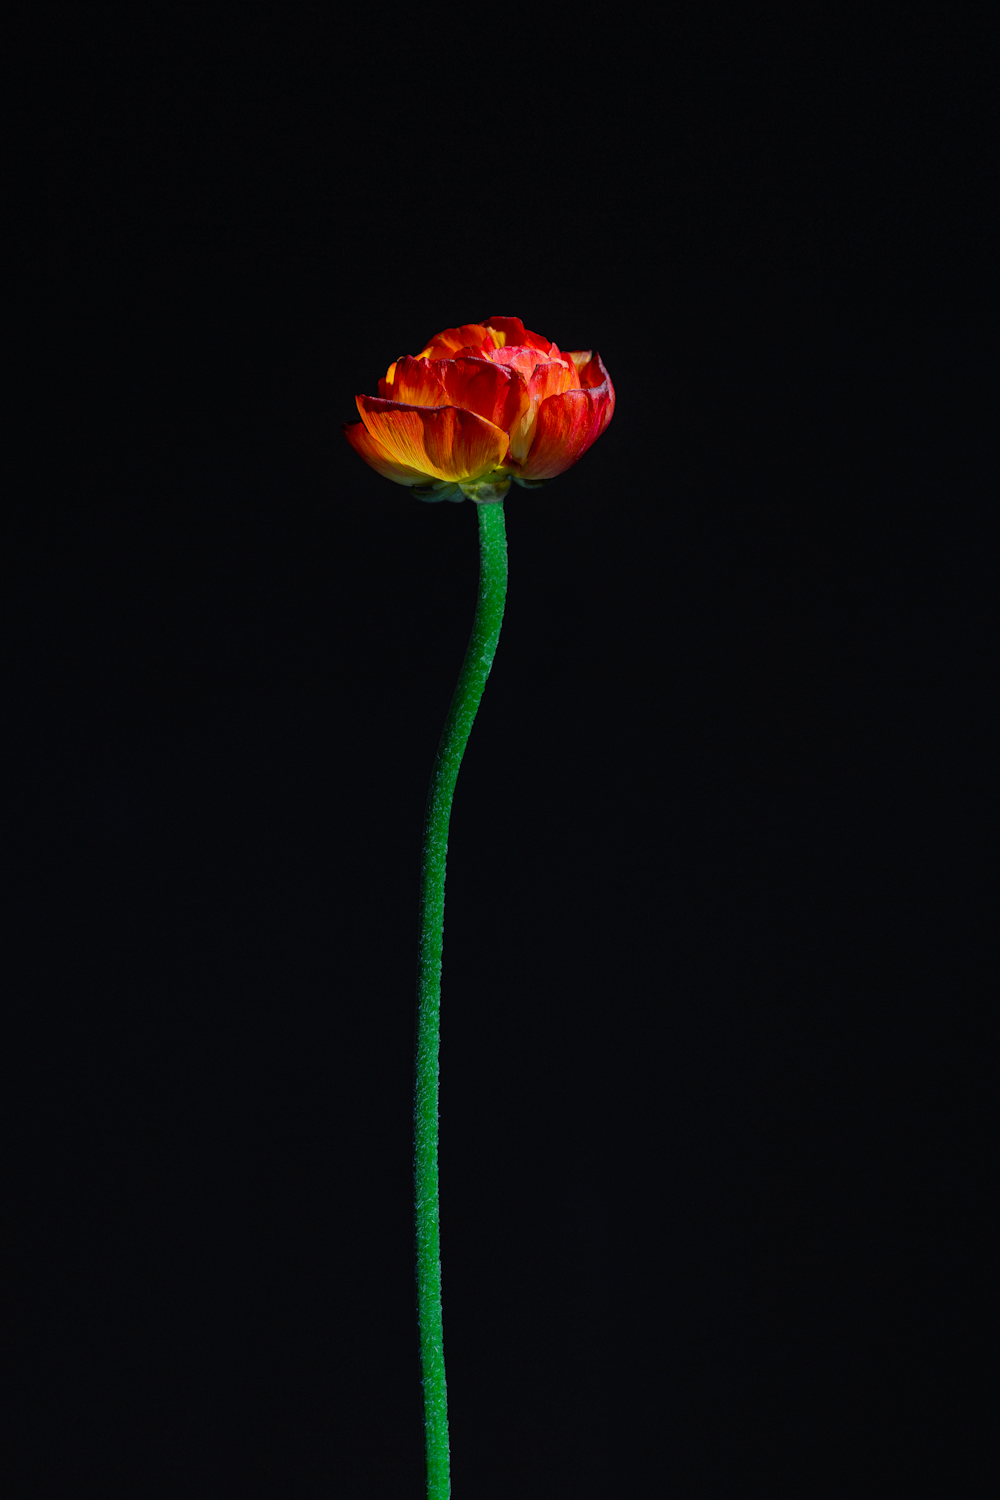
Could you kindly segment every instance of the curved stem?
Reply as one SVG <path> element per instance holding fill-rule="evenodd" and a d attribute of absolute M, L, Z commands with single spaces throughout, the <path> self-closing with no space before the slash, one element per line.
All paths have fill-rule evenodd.
<path fill-rule="evenodd" d="M 415 1198 L 418 1313 L 424 1404 L 428 1500 L 449 1500 L 451 1487 L 442 1319 L 438 1163 L 438 1081 L 440 1029 L 440 996 L 447 841 L 452 799 L 461 761 L 494 657 L 502 623 L 507 581 L 507 556 L 503 501 L 478 505 L 480 548 L 479 593 L 471 637 L 436 755 L 427 804 L 421 878 L 415 1107 Z"/>

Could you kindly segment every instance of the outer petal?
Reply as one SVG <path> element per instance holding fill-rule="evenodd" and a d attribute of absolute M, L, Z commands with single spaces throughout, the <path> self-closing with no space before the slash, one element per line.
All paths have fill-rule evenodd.
<path fill-rule="evenodd" d="M 526 382 L 517 371 L 482 358 L 461 357 L 455 360 L 435 362 L 433 368 L 438 375 L 450 403 L 476 413 L 509 434 L 530 404 Z"/>
<path fill-rule="evenodd" d="M 356 452 L 375 470 L 384 477 L 404 486 L 426 485 L 432 482 L 431 476 L 397 462 L 367 429 L 362 422 L 342 424 L 342 431 Z"/>
<path fill-rule="evenodd" d="M 550 479 L 564 472 L 576 462 L 590 444 L 594 415 L 593 399 L 590 390 L 569 390 L 548 397 L 539 406 L 533 441 L 527 458 L 521 467 L 520 477 L 532 480 Z"/>
<path fill-rule="evenodd" d="M 587 447 L 591 446 L 603 432 L 609 424 L 614 412 L 616 399 L 613 384 L 599 354 L 595 354 L 591 360 L 585 363 L 579 371 L 581 386 L 590 391 L 594 404 L 594 424 Z"/>
<path fill-rule="evenodd" d="M 507 452 L 508 440 L 506 432 L 473 412 L 450 406 L 434 408 L 409 406 L 375 397 L 359 396 L 355 398 L 365 427 L 396 464 L 439 480 L 459 482 L 480 478 L 500 464 Z"/>

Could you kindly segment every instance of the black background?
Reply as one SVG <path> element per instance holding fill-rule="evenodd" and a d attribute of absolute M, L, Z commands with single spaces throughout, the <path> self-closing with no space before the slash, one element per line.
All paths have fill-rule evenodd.
<path fill-rule="evenodd" d="M 442 1224 L 454 1483 L 456 1496 L 842 1494 L 957 1461 L 942 1421 L 915 1422 L 924 1386 L 943 1377 L 936 1239 L 913 1229 L 933 1150 L 927 1105 L 912 1109 L 915 1014 L 904 976 L 918 938 L 904 870 L 922 836 L 901 812 L 909 691 L 927 664 L 926 471 L 910 457 L 927 416 L 914 371 L 948 311 L 921 291 L 955 252 L 937 120 L 961 63 L 933 8 L 789 8 L 734 17 L 702 4 L 642 22 L 595 7 L 452 21 L 429 10 L 354 12 L 244 4 L 222 20 L 201 6 L 146 7 L 28 43 L 16 141 L 26 161 L 23 219 L 51 224 L 33 259 L 45 290 L 25 365 L 27 464 L 8 513 L 16 807 L 26 831 L 13 905 L 30 964 L 13 1008 L 32 1022 L 12 1154 L 24 1167 L 28 1346 L 19 1386 L 45 1430 L 19 1494 L 40 1493 L 48 1464 L 106 1495 L 419 1497 L 422 1445 L 412 1269 L 410 1154 L 416 891 L 426 778 L 471 624 L 477 568 L 474 506 L 421 504 L 365 468 L 339 433 L 390 361 L 458 322 L 512 314 L 567 349 L 598 348 L 618 390 L 614 422 L 583 462 L 544 491 L 509 495 L 510 588 L 501 644 L 458 785 L 449 854 L 442 1048 Z"/>

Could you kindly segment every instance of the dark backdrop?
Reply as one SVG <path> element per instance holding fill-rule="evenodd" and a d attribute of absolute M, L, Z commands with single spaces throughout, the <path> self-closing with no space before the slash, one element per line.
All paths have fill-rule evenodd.
<path fill-rule="evenodd" d="M 473 505 L 423 505 L 365 468 L 339 433 L 390 361 L 453 323 L 512 313 L 565 348 L 598 348 L 618 389 L 614 422 L 582 463 L 544 491 L 507 499 L 511 586 L 499 652 L 458 784 L 449 857 L 442 1043 L 443 1294 L 457 1497 L 845 1493 L 935 1463 L 946 1443 L 937 1425 L 914 1426 L 913 1388 L 937 1369 L 932 1245 L 903 1254 L 919 1168 L 904 1110 L 908 843 L 894 823 L 900 716 L 912 662 L 920 481 L 900 456 L 923 420 L 905 379 L 920 275 L 950 248 L 930 104 L 949 63 L 931 11 L 850 19 L 806 5 L 734 19 L 703 5 L 641 23 L 584 6 L 541 35 L 533 11 L 454 26 L 427 11 L 341 14 L 250 4 L 221 21 L 197 6 L 84 22 L 32 52 L 18 138 L 29 159 L 24 214 L 51 222 L 34 260 L 47 290 L 26 357 L 28 472 L 9 512 L 17 807 L 26 835 L 13 901 L 29 964 L 14 1009 L 33 1023 L 16 1126 L 32 1287 L 22 1389 L 45 1430 L 28 1472 L 53 1463 L 104 1495 L 413 1497 L 423 1492 L 409 1187 L 418 848 L 428 771 L 472 621 L 477 563 Z"/>

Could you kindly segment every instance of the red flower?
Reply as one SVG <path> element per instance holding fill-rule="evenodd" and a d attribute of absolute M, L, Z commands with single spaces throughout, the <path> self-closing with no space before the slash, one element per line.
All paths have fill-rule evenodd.
<path fill-rule="evenodd" d="M 601 358 L 589 350 L 563 354 L 554 343 L 525 329 L 519 318 L 493 317 L 488 323 L 465 325 L 440 332 L 416 357 L 401 356 L 378 382 L 378 396 L 356 396 L 361 422 L 343 424 L 344 434 L 361 457 L 378 472 L 428 500 L 471 498 L 482 503 L 502 499 L 512 480 L 531 489 L 570 469 L 605 430 L 614 412 L 615 392 Z"/>

